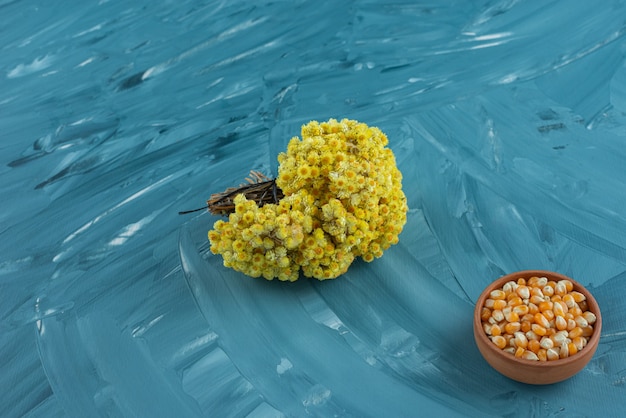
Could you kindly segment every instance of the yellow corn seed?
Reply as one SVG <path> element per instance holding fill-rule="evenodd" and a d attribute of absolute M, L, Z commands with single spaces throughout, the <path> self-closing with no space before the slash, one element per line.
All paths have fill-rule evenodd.
<path fill-rule="evenodd" d="M 506 293 L 502 290 L 497 289 L 490 292 L 490 298 L 496 300 L 504 300 L 506 297 Z"/>
<path fill-rule="evenodd" d="M 561 300 L 560 300 L 553 303 L 553 310 L 556 315 L 560 315 L 564 316 L 569 310 L 569 308 L 565 302 Z"/>
<path fill-rule="evenodd" d="M 577 350 L 580 351 L 585 347 L 587 343 L 587 339 L 581 336 L 580 336 L 572 339 L 572 343 L 576 346 Z"/>
<path fill-rule="evenodd" d="M 540 344 L 541 343 L 537 340 L 530 340 L 528 346 L 528 350 L 533 351 L 531 352 L 537 353 L 541 347 Z"/>
<path fill-rule="evenodd" d="M 562 282 L 566 289 L 566 292 L 572 292 L 573 290 L 573 283 L 569 280 L 560 280 L 557 284 Z"/>
<path fill-rule="evenodd" d="M 571 356 L 577 353 L 578 351 L 577 347 L 573 342 L 569 342 L 567 346 L 568 348 L 568 352 L 569 356 Z"/>
<path fill-rule="evenodd" d="M 523 300 L 516 294 L 512 294 L 512 296 L 508 301 L 508 305 L 513 307 L 522 305 L 523 304 Z"/>
<path fill-rule="evenodd" d="M 592 336 L 593 332 L 593 328 L 592 326 L 588 326 L 583 328 L 583 332 L 582 336 L 587 338 Z"/>
<path fill-rule="evenodd" d="M 526 280 L 523 278 L 518 278 L 517 283 L 520 286 L 525 286 L 526 284 Z"/>
<path fill-rule="evenodd" d="M 544 296 L 550 297 L 554 295 L 554 288 L 548 285 L 542 289 Z"/>
<path fill-rule="evenodd" d="M 583 335 L 583 329 L 580 327 L 578 326 L 574 328 L 568 333 L 568 338 L 572 339 Z"/>
<path fill-rule="evenodd" d="M 504 314 L 505 318 L 506 321 L 510 323 L 514 322 L 518 322 L 520 319 L 519 315 L 513 311 L 511 311 Z"/>
<path fill-rule="evenodd" d="M 559 315 L 558 314 L 555 318 L 555 325 L 556 327 L 559 331 L 568 329 L 567 328 L 567 321 L 563 316 Z"/>
<path fill-rule="evenodd" d="M 504 320 L 504 316 L 501 310 L 494 309 L 492 312 L 492 318 L 498 322 Z"/>
<path fill-rule="evenodd" d="M 539 361 L 547 361 L 547 350 L 543 348 L 540 348 L 537 353 L 537 358 L 538 356 Z"/>
<path fill-rule="evenodd" d="M 515 350 L 515 354 L 514 352 L 515 357 L 520 358 L 521 358 L 526 350 L 522 347 L 517 347 Z"/>
<path fill-rule="evenodd" d="M 547 311 L 552 311 L 554 303 L 550 301 L 548 301 L 542 300 L 538 305 L 540 312 L 544 313 Z"/>
<path fill-rule="evenodd" d="M 541 313 L 546 317 L 547 320 L 552 322 L 554 320 L 555 316 L 554 311 L 550 309 L 551 310 L 547 310 Z M 553 325 L 554 324 L 551 324 L 551 328 Z"/>
<path fill-rule="evenodd" d="M 551 338 L 547 337 L 543 337 L 540 342 L 540 345 L 543 349 L 547 349 L 546 350 L 554 347 L 554 342 Z"/>
<path fill-rule="evenodd" d="M 574 329 L 577 325 L 574 319 L 567 319 L 567 330 L 570 331 Z"/>
<path fill-rule="evenodd" d="M 513 312 L 515 312 L 519 315 L 525 315 L 529 313 L 529 309 L 527 305 L 523 304 L 524 305 L 519 305 L 514 307 L 513 310 Z"/>
<path fill-rule="evenodd" d="M 538 296 L 542 298 L 544 297 L 542 290 L 540 287 L 533 286 L 529 286 L 531 298 L 533 296 Z"/>
<path fill-rule="evenodd" d="M 505 283 L 502 290 L 506 293 L 509 294 L 514 293 L 517 286 L 517 283 L 513 281 L 508 281 L 510 282 Z"/>
<path fill-rule="evenodd" d="M 550 361 L 558 360 L 560 358 L 558 349 L 552 348 L 551 348 L 546 350 L 547 358 Z"/>
<path fill-rule="evenodd" d="M 577 305 L 573 308 L 569 309 L 569 311 L 567 312 L 571 313 L 574 318 L 578 316 L 581 316 L 583 312 Z"/>
<path fill-rule="evenodd" d="M 498 348 L 503 349 L 505 348 L 507 343 L 505 338 L 503 336 L 499 335 L 491 337 L 491 340 Z"/>
<path fill-rule="evenodd" d="M 545 328 L 549 328 L 550 326 L 548 319 L 541 313 L 539 312 L 534 315 L 534 321 L 535 323 L 540 325 Z"/>
<path fill-rule="evenodd" d="M 527 332 L 526 331 L 525 335 L 529 342 L 533 340 L 539 340 L 539 336 L 533 331 L 531 330 Z"/>
<path fill-rule="evenodd" d="M 493 324 L 491 327 L 491 334 L 489 335 L 496 336 L 500 336 L 502 332 L 500 327 L 496 324 Z"/>
<path fill-rule="evenodd" d="M 589 325 L 588 322 L 585 317 L 581 314 L 581 315 L 575 317 L 574 320 L 579 327 L 583 328 Z"/>
<path fill-rule="evenodd" d="M 557 282 L 557 283 L 554 290 L 554 295 L 562 298 L 567 292 L 565 285 L 563 283 Z"/>
<path fill-rule="evenodd" d="M 515 345 L 522 348 L 526 349 L 528 345 L 528 340 L 526 336 L 523 332 L 516 332 L 514 335 L 515 340 Z"/>
<path fill-rule="evenodd" d="M 547 333 L 547 329 L 539 324 L 532 324 L 531 327 L 532 330 L 536 335 L 541 336 L 545 336 Z"/>
<path fill-rule="evenodd" d="M 586 319 L 588 324 L 594 324 L 596 321 L 596 316 L 593 312 L 589 311 L 587 311 L 582 314 L 585 319 Z"/>
<path fill-rule="evenodd" d="M 492 312 L 491 309 L 484 307 L 483 307 L 481 311 L 481 319 L 483 322 L 488 321 L 488 320 L 491 316 Z"/>
<path fill-rule="evenodd" d="M 529 302 L 534 304 L 538 306 L 539 305 L 546 300 L 541 296 L 535 295 L 531 295 Z"/>
<path fill-rule="evenodd" d="M 497 299 L 494 301 L 493 308 L 495 310 L 501 310 L 507 306 L 507 302 L 505 300 L 501 299 Z"/>
<path fill-rule="evenodd" d="M 563 331 L 559 331 L 554 334 L 550 337 L 556 345 L 560 345 L 565 342 L 569 335 L 568 331 L 564 330 Z"/>
<path fill-rule="evenodd" d="M 571 294 L 566 294 L 562 296 L 562 299 L 570 309 L 578 305 Z"/>
<path fill-rule="evenodd" d="M 500 335 L 496 335 L 496 336 L 491 337 L 491 342 L 492 342 L 500 349 L 502 349 L 506 347 L 506 338 Z"/>
<path fill-rule="evenodd" d="M 530 289 L 525 285 L 521 285 L 517 287 L 516 292 L 518 296 L 524 300 L 525 299 L 529 299 L 530 297 Z"/>
<path fill-rule="evenodd" d="M 505 325 L 505 333 L 508 334 L 512 335 L 516 332 L 520 331 L 521 327 L 521 326 L 520 322 L 510 322 L 506 324 Z"/>
<path fill-rule="evenodd" d="M 493 309 L 495 301 L 494 299 L 488 298 L 485 301 L 485 302 L 484 306 L 488 308 Z"/>
<path fill-rule="evenodd" d="M 529 350 L 527 350 L 522 354 L 522 358 L 527 360 L 538 361 L 539 359 L 537 355 L 533 352 Z"/>
<path fill-rule="evenodd" d="M 521 323 L 521 326 L 520 331 L 525 333 L 526 332 L 530 331 L 532 325 L 530 321 L 524 321 L 524 319 Z"/>
<path fill-rule="evenodd" d="M 569 356 L 569 354 L 568 343 L 564 342 L 561 346 L 559 352 L 559 356 L 561 359 L 568 358 Z"/>
<path fill-rule="evenodd" d="M 515 348 L 516 348 L 515 341 L 514 337 L 512 335 L 508 335 L 508 334 L 504 337 L 507 338 L 507 342 L 508 346 Z"/>
<path fill-rule="evenodd" d="M 503 351 L 509 354 L 514 355 L 516 350 L 514 347 L 507 347 L 503 349 Z"/>

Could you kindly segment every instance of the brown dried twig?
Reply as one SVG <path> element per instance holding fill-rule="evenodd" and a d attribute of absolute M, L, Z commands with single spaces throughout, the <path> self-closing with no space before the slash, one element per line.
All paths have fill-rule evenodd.
<path fill-rule="evenodd" d="M 235 211 L 234 198 L 240 194 L 244 194 L 248 200 L 254 200 L 257 204 L 260 207 L 267 203 L 277 204 L 284 196 L 282 190 L 276 186 L 275 179 L 271 179 L 259 172 L 255 171 L 250 171 L 250 178 L 246 178 L 247 184 L 243 184 L 237 187 L 228 188 L 224 192 L 212 194 L 207 201 L 207 206 L 192 210 L 179 212 L 179 214 L 185 214 L 202 210 L 207 209 L 213 214 L 218 215 L 227 215 Z"/>

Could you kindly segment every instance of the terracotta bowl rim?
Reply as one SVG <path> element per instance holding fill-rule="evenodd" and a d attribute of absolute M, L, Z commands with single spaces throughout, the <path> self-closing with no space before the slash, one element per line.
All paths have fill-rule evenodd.
<path fill-rule="evenodd" d="M 522 364 L 526 367 L 533 367 L 539 369 L 548 369 L 557 368 L 583 360 L 586 356 L 578 356 L 588 348 L 595 351 L 600 339 L 602 324 L 602 318 L 598 303 L 590 292 L 583 285 L 571 278 L 562 274 L 556 272 L 545 270 L 523 270 L 507 274 L 495 280 L 484 289 L 476 303 L 474 313 L 474 328 L 476 337 L 485 342 L 484 346 L 495 355 L 503 358 L 514 363 Z M 527 279 L 534 276 L 539 277 L 546 277 L 550 280 L 570 280 L 574 286 L 574 290 L 579 291 L 586 296 L 588 303 L 588 310 L 594 313 L 597 319 L 594 325 L 594 331 L 584 349 L 579 353 L 564 359 L 549 361 L 538 361 L 519 358 L 513 356 L 509 353 L 503 351 L 494 345 L 483 330 L 481 316 L 482 308 L 491 290 L 502 287 L 507 282 L 512 280 L 517 281 L 518 277 Z"/>

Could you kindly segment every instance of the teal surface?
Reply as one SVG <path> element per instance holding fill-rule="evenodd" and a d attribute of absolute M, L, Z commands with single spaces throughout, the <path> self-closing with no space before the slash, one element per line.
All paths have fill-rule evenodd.
<path fill-rule="evenodd" d="M 0 0 L 0 289 L 0 417 L 294 417 L 507 416 L 618 417 L 626 410 L 626 1 L 336 1 L 68 1 Z M 251 168 L 275 176 L 278 155 L 305 122 L 332 118 L 353 118 L 384 130 L 396 155 L 410 209 L 400 243 L 372 263 L 356 262 L 344 276 L 332 281 L 301 280 L 290 284 L 251 279 L 221 266 L 221 258 L 208 254 L 207 232 L 218 218 L 203 212 L 179 217 L 178 211 L 202 206 L 210 194 L 242 182 Z M 598 352 L 585 369 L 571 379 L 555 385 L 531 386 L 508 380 L 489 367 L 473 344 L 471 322 L 473 306 L 483 288 L 501 275 L 523 269 L 546 269 L 566 274 L 588 287 L 601 305 L 604 323 Z"/>

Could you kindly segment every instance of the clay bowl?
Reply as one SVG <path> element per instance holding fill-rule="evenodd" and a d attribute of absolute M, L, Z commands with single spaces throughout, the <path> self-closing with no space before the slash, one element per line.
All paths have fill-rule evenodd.
<path fill-rule="evenodd" d="M 512 273 L 502 277 L 489 285 L 480 296 L 476 304 L 473 322 L 475 340 L 479 350 L 485 359 L 491 366 L 502 374 L 514 380 L 525 383 L 539 385 L 556 383 L 568 379 L 583 369 L 593 356 L 597 348 L 601 333 L 602 319 L 599 307 L 593 296 L 580 284 L 568 277 L 554 272 L 538 270 L 529 270 Z M 550 361 L 536 361 L 518 358 L 511 354 L 503 351 L 494 345 L 486 334 L 482 326 L 481 315 L 482 308 L 491 291 L 502 288 L 507 281 L 515 281 L 519 278 L 528 279 L 533 276 L 540 277 L 545 277 L 549 280 L 557 281 L 566 279 L 572 281 L 575 290 L 585 295 L 587 300 L 588 310 L 594 313 L 597 319 L 594 325 L 594 332 L 589 338 L 587 344 L 581 351 L 567 358 Z"/>

